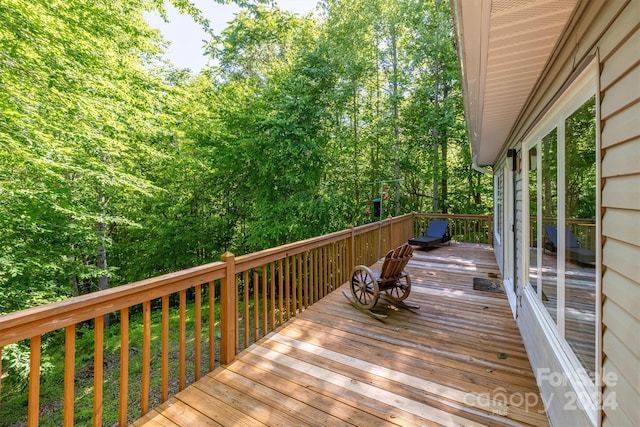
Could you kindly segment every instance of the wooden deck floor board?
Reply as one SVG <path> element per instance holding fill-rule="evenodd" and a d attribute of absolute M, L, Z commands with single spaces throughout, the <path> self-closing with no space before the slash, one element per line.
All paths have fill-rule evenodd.
<path fill-rule="evenodd" d="M 312 419 L 320 421 L 324 425 L 338 425 L 343 424 L 361 426 L 370 426 L 382 422 L 379 418 L 357 408 L 346 404 L 315 390 L 307 384 L 303 386 L 285 377 L 275 374 L 270 370 L 266 370 L 258 364 L 250 364 L 245 360 L 241 360 L 229 367 L 225 372 L 233 372 L 239 375 L 250 376 L 257 379 L 262 386 L 287 394 L 295 398 L 297 402 L 286 405 L 299 413 L 303 412 Z M 300 409 L 307 405 L 316 410 L 314 411 Z"/>
<path fill-rule="evenodd" d="M 537 387 L 522 341 L 505 295 L 473 290 L 473 277 L 483 277 L 498 272 L 492 251 L 485 246 L 453 244 L 428 251 L 416 251 L 407 268 L 412 278 L 412 292 L 408 300 L 421 306 L 419 310 L 388 311 L 389 317 L 384 321 L 378 321 L 351 306 L 339 291 L 349 289 L 346 285 L 305 310 L 288 323 L 239 354 L 234 363 L 214 371 L 138 421 L 137 426 L 210 425 L 475 425 L 515 426 L 524 425 L 548 425 Z M 377 308 L 385 311 L 382 301 Z"/>
<path fill-rule="evenodd" d="M 340 351 L 347 355 L 354 357 L 360 356 L 363 348 L 371 348 L 375 353 L 376 364 L 391 369 L 397 369 L 404 372 L 414 372 L 417 376 L 445 384 L 449 382 L 461 390 L 467 390 L 481 392 L 488 387 L 496 388 L 505 384 L 504 374 L 512 377 L 513 373 L 507 373 L 479 371 L 474 363 L 464 365 L 458 362 L 442 363 L 442 358 L 429 355 L 425 350 L 415 350 L 404 348 L 399 348 L 394 345 L 364 337 L 358 337 L 358 340 L 352 340 L 353 346 L 345 346 L 341 335 L 326 327 L 314 323 L 314 330 L 322 335 L 323 347 L 335 351 Z M 306 340 L 307 330 L 298 330 L 292 325 L 281 332 L 297 339 Z M 531 377 L 525 377 L 523 383 L 531 386 Z M 529 391 L 537 391 L 537 387 L 531 387 Z"/>
<path fill-rule="evenodd" d="M 193 384 L 204 392 L 220 399 L 225 399 L 227 405 L 239 405 L 242 412 L 270 426 L 278 425 L 287 426 L 302 424 L 312 426 L 337 425 L 341 421 L 336 417 L 328 418 L 326 414 L 316 410 L 283 393 L 290 389 L 281 382 L 282 390 L 275 387 L 268 387 L 251 379 L 265 374 L 249 370 L 242 375 L 228 369 L 219 371 L 218 375 L 205 377 L 203 381 Z"/>
<path fill-rule="evenodd" d="M 279 375 L 291 378 L 292 382 L 321 394 L 327 398 L 332 399 L 337 403 L 340 403 L 366 413 L 371 421 L 371 425 L 384 425 L 388 423 L 390 425 L 419 425 L 420 420 L 405 420 L 394 407 L 373 402 L 365 396 L 333 384 L 315 376 L 298 372 L 292 379 L 291 370 L 288 366 L 280 363 L 275 362 L 250 353 L 246 353 L 243 358 L 243 362 L 249 360 L 254 364 L 267 370 L 273 375 Z"/>
<path fill-rule="evenodd" d="M 353 357 L 322 348 L 312 348 L 297 340 L 282 340 L 282 335 L 278 335 L 268 343 L 272 349 L 315 366 L 321 366 L 330 371 L 330 375 L 321 375 L 324 379 L 333 374 L 337 374 L 339 382 L 344 386 L 345 378 L 352 378 L 349 383 L 354 385 L 352 389 L 357 390 L 368 396 L 376 396 L 384 402 L 392 398 L 400 408 L 420 416 L 432 422 L 457 423 L 467 424 L 471 421 L 482 421 L 483 407 L 471 408 L 469 402 L 479 397 L 472 393 L 455 388 L 450 385 L 444 385 L 431 379 L 427 379 L 414 375 L 415 371 L 402 371 L 403 366 L 399 364 L 389 368 L 380 365 L 375 357 L 367 357 L 367 355 L 379 356 L 376 348 L 361 348 L 359 357 Z M 464 417 L 460 419 L 460 413 L 464 413 Z"/>

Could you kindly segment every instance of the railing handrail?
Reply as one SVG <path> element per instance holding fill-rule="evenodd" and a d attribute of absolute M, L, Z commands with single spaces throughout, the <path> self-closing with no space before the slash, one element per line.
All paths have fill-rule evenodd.
<path fill-rule="evenodd" d="M 63 328 L 70 325 L 79 323 L 138 304 L 186 289 L 195 285 L 223 278 L 225 274 L 225 263 L 219 261 L 179 271 L 104 290 L 18 311 L 0 316 L 0 347 L 8 344 Z"/>
<path fill-rule="evenodd" d="M 438 213 L 414 213 L 414 215 L 418 217 L 429 218 L 446 218 L 469 219 L 475 219 L 486 220 L 492 217 L 492 214 L 460 214 Z"/>
<path fill-rule="evenodd" d="M 225 276 L 225 263 L 218 261 L 116 287 L 6 314 L 0 316 L 0 347 L 38 335 L 43 334 L 92 319 L 121 309 L 183 290 L 198 284 L 220 279 Z M 325 244 L 339 241 L 351 236 L 352 230 L 348 229 L 240 256 L 235 259 L 236 271 L 241 272 L 289 255 L 293 255 L 317 248 Z M 402 216 L 354 227 L 353 232 L 356 236 L 385 225 L 403 220 L 412 214 Z"/>
<path fill-rule="evenodd" d="M 236 271 L 241 272 L 287 256 L 294 255 L 315 249 L 325 244 L 339 241 L 351 237 L 352 229 L 346 229 L 324 235 L 311 238 L 248 254 L 239 256 L 235 259 Z M 353 228 L 354 237 L 360 235 L 372 230 L 376 230 L 390 223 L 399 222 L 413 216 L 415 214 L 406 214 L 401 216 L 391 218 L 387 218 L 377 222 L 361 225 Z"/>

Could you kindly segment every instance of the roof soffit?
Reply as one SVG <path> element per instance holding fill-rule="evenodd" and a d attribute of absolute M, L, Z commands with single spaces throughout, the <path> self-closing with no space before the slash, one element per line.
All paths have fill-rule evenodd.
<path fill-rule="evenodd" d="M 546 65 L 578 0 L 451 0 L 461 65 L 465 105 L 470 141 L 478 164 L 493 164 L 505 143 Z"/>

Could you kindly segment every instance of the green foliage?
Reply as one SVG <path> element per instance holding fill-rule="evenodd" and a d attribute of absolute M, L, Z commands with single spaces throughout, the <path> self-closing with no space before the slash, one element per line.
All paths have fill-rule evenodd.
<path fill-rule="evenodd" d="M 28 341 L 3 347 L 2 358 L 3 376 L 0 406 L 0 427 L 25 424 L 26 420 L 29 366 L 29 356 Z M 60 330 L 43 337 L 41 370 L 40 399 L 41 415 L 40 426 L 62 426 L 62 410 L 64 375 L 64 331 Z M 83 324 L 77 328 L 75 346 L 75 404 L 74 425 L 90 425 L 93 414 L 93 375 L 94 331 L 91 324 Z M 104 328 L 103 416 L 105 425 L 116 425 L 119 407 L 120 325 Z M 142 362 L 143 323 L 141 311 L 132 310 L 130 317 L 129 340 L 129 395 L 128 416 L 130 423 L 139 417 Z M 152 310 L 151 325 L 151 386 L 150 405 L 155 406 L 160 403 L 161 371 L 161 310 Z M 186 345 L 187 359 L 186 376 L 189 383 L 193 382 L 194 376 L 193 356 L 194 352 L 194 335 L 195 303 L 190 297 L 186 306 Z M 179 355 L 179 309 L 173 306 L 169 311 L 169 357 L 174 361 Z M 202 367 L 204 371 L 208 364 L 207 354 L 208 344 L 208 310 L 202 309 Z M 170 393 L 177 393 L 177 364 L 172 363 L 170 369 Z M 219 304 L 214 315 L 219 319 Z"/>
<path fill-rule="evenodd" d="M 3 86 L 0 92 L 0 191 L 4 202 L 0 205 L 2 260 L 3 268 L 0 277 L 3 304 L 1 313 L 95 289 L 95 279 L 110 274 L 108 270 L 98 268 L 95 261 L 97 248 L 109 243 L 95 231 L 98 224 L 132 224 L 126 210 L 121 209 L 141 194 L 148 194 L 153 186 L 136 170 L 143 158 L 154 153 L 147 136 L 157 133 L 156 115 L 163 95 L 162 81 L 144 68 L 145 59 L 158 53 L 156 34 L 146 25 L 142 14 L 146 7 L 144 2 L 97 2 L 91 1 L 55 2 L 41 1 L 27 2 L 11 0 L 0 5 L 0 80 Z"/>
<path fill-rule="evenodd" d="M 0 250 L 0 314 L 95 290 L 108 282 L 113 286 L 216 260 L 226 250 L 241 254 L 375 220 L 370 213 L 372 199 L 380 197 L 381 181 L 390 181 L 384 191 L 383 214 L 438 210 L 456 213 L 486 213 L 491 206 L 490 180 L 471 169 L 451 24 L 445 2 L 324 0 L 320 19 L 298 16 L 268 5 L 270 1 L 237 1 L 244 9 L 206 49 L 218 63 L 196 75 L 169 67 L 155 68 L 163 46 L 158 32 L 147 26 L 142 13 L 153 8 L 164 14 L 164 3 L 158 0 L 102 2 L 75 0 L 60 2 L 9 0 L 0 5 Z M 174 5 L 208 30 L 209 24 L 189 0 L 171 0 Z"/>

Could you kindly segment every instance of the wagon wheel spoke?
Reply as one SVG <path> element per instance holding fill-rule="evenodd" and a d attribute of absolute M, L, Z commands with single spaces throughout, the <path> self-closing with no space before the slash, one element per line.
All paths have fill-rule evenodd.
<path fill-rule="evenodd" d="M 396 286 L 389 288 L 385 289 L 386 297 L 392 301 L 398 302 L 405 300 L 409 296 L 411 289 L 411 283 L 410 276 L 403 272 L 403 275 L 397 280 Z"/>
<path fill-rule="evenodd" d="M 356 267 L 353 272 L 350 284 L 351 294 L 358 305 L 363 309 L 370 309 L 376 304 L 379 297 L 379 290 L 377 282 L 370 269 L 364 267 Z"/>

